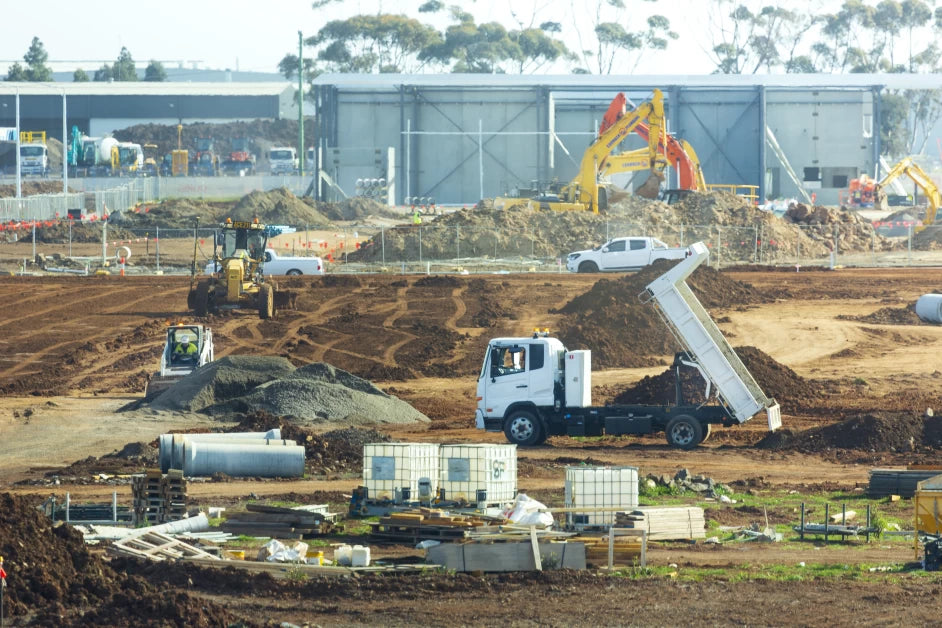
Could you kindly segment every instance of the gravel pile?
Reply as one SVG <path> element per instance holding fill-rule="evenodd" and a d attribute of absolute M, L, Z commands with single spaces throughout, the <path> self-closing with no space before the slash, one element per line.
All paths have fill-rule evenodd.
<path fill-rule="evenodd" d="M 296 369 L 287 359 L 279 357 L 241 356 L 227 356 L 197 369 L 190 375 L 180 380 L 152 401 L 150 407 L 157 410 L 168 410 L 198 412 L 247 394 L 263 383 L 292 374 Z"/>
<path fill-rule="evenodd" d="M 213 411 L 253 412 L 262 411 L 281 416 L 290 416 L 297 420 L 318 424 L 335 423 L 346 425 L 358 425 L 380 423 L 401 423 L 428 422 L 429 418 L 398 398 L 385 393 L 368 381 L 324 363 L 313 363 L 297 369 L 293 373 L 260 385 L 247 394 L 215 407 Z"/>

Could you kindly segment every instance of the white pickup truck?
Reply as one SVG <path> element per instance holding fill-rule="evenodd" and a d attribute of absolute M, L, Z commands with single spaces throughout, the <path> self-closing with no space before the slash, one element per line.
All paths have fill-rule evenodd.
<path fill-rule="evenodd" d="M 309 275 L 324 275 L 324 263 L 320 257 L 298 256 L 282 256 L 272 249 L 267 249 L 264 254 L 263 275 L 286 275 L 290 276 Z M 205 274 L 211 274 L 216 272 L 216 264 L 215 260 L 210 260 L 205 267 Z"/>
<path fill-rule="evenodd" d="M 641 269 L 659 259 L 682 260 L 690 254 L 688 249 L 671 247 L 654 237 L 622 237 L 615 238 L 600 246 L 593 249 L 574 252 L 569 254 L 567 260 L 567 269 L 571 272 L 593 273 L 603 271 L 629 271 Z"/>

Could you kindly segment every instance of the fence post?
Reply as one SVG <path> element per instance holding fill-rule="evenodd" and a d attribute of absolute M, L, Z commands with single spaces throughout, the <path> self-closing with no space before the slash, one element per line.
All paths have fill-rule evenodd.
<path fill-rule="evenodd" d="M 716 260 L 715 264 L 717 269 L 721 269 L 721 264 L 720 260 L 722 243 L 722 227 L 718 225 L 717 230 L 717 235 Z"/>
<path fill-rule="evenodd" d="M 753 263 L 758 265 L 758 225 L 754 225 L 754 238 L 753 240 L 754 244 L 754 248 Z"/>
<path fill-rule="evenodd" d="M 386 263 L 385 256 L 385 228 L 381 226 L 381 239 L 382 261 L 384 267 Z"/>
<path fill-rule="evenodd" d="M 156 269 L 159 274 L 160 271 L 160 253 L 159 249 L 160 245 L 159 226 L 156 227 L 155 242 L 155 251 L 156 265 Z"/>
<path fill-rule="evenodd" d="M 456 224 L 456 260 L 460 258 L 460 226 Z"/>
<path fill-rule="evenodd" d="M 419 253 L 419 261 L 421 264 L 422 260 L 422 229 L 421 225 L 418 229 L 418 233 Z"/>
<path fill-rule="evenodd" d="M 913 229 L 913 225 L 911 222 L 907 228 L 907 266 L 912 266 L 912 243 Z"/>

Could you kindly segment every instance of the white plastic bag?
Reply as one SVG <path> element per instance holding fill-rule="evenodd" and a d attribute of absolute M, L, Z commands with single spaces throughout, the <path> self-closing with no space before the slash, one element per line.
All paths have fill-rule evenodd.
<path fill-rule="evenodd" d="M 515 524 L 527 526 L 531 525 L 545 528 L 553 526 L 554 521 L 552 514 L 547 512 L 538 512 L 542 509 L 546 509 L 545 505 L 538 501 L 530 498 L 525 494 L 522 493 L 517 495 L 513 507 L 503 513 L 505 517 Z"/>

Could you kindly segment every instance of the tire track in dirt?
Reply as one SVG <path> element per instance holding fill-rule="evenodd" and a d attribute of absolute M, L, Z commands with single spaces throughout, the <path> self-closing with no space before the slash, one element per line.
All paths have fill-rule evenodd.
<path fill-rule="evenodd" d="M 114 335 L 114 329 L 102 328 L 92 334 L 87 331 L 89 325 L 85 325 L 81 334 L 72 334 L 68 339 L 48 345 L 37 351 L 29 353 L 27 358 L 20 361 L 15 365 L 0 371 L 0 379 L 11 377 L 21 372 L 32 365 L 39 365 L 40 369 L 46 361 L 47 356 L 54 355 L 60 350 L 72 345 L 83 344 L 90 341 L 97 341 Z M 154 294 L 150 294 L 132 301 L 120 301 L 116 304 L 99 312 L 95 312 L 84 318 L 70 317 L 67 322 L 73 325 L 82 324 L 87 318 L 105 316 L 121 313 L 129 307 L 155 298 Z M 109 356 L 110 364 L 140 350 L 138 347 Z M 40 334 L 45 330 L 63 326 L 63 319 L 57 319 L 55 323 L 31 330 L 35 334 Z M 47 313 L 53 311 L 65 309 L 74 310 L 75 301 L 57 308 L 48 308 L 39 313 Z M 137 289 L 132 287 L 128 287 L 118 292 L 118 295 Z M 80 300 L 81 302 L 102 298 L 97 294 L 89 298 Z M 83 371 L 82 379 L 95 372 Z M 77 365 L 80 369 L 83 365 Z M 70 380 L 70 384 L 75 382 Z"/>
<path fill-rule="evenodd" d="M 457 324 L 460 319 L 467 313 L 467 307 L 464 301 L 463 296 L 467 289 L 467 286 L 461 286 L 452 291 L 451 299 L 455 306 L 455 313 L 447 318 L 443 323 L 445 328 L 461 333 L 461 330 L 466 328 L 459 328 Z"/>
<path fill-rule="evenodd" d="M 46 320 L 53 319 L 53 322 L 37 327 L 29 326 L 31 335 L 39 334 L 48 329 L 62 326 L 64 322 L 69 322 L 75 319 L 74 309 L 81 304 L 102 299 L 101 293 L 94 293 L 83 298 L 69 299 L 66 295 L 52 295 L 44 292 L 39 294 L 35 300 L 46 301 L 52 296 L 56 298 L 57 305 L 37 310 L 30 310 L 27 315 L 10 318 L 0 322 L 0 329 L 7 326 L 25 322 L 39 318 Z M 124 305 L 106 311 L 91 313 L 91 316 L 120 312 Z M 138 290 L 134 287 L 126 287 L 117 292 L 117 296 Z M 54 313 L 62 311 L 72 312 L 72 315 L 56 317 Z M 18 309 L 34 300 L 17 301 Z M 76 292 L 84 295 L 88 294 L 88 288 Z M 115 293 L 110 293 L 109 298 L 114 297 Z"/>
<path fill-rule="evenodd" d="M 299 330 L 306 325 L 310 325 L 317 327 L 322 320 L 325 313 L 332 310 L 339 301 L 350 298 L 351 295 L 339 295 L 335 297 L 321 302 L 317 309 L 312 312 L 305 313 L 290 324 L 286 325 L 286 329 L 281 339 L 276 342 L 273 346 L 273 350 L 281 350 L 289 341 L 298 339 Z M 362 291 L 359 289 L 353 292 L 354 297 Z M 315 343 L 309 343 L 315 346 Z"/>
<path fill-rule="evenodd" d="M 400 318 L 408 313 L 408 307 L 409 303 L 406 297 L 408 286 L 398 288 L 396 294 L 396 308 L 382 323 L 383 328 L 403 334 L 405 338 L 389 346 L 383 354 L 383 364 L 389 366 L 396 366 L 397 362 L 395 358 L 395 353 L 401 348 L 418 337 L 416 335 L 400 330 L 394 328 L 394 323 Z"/>

